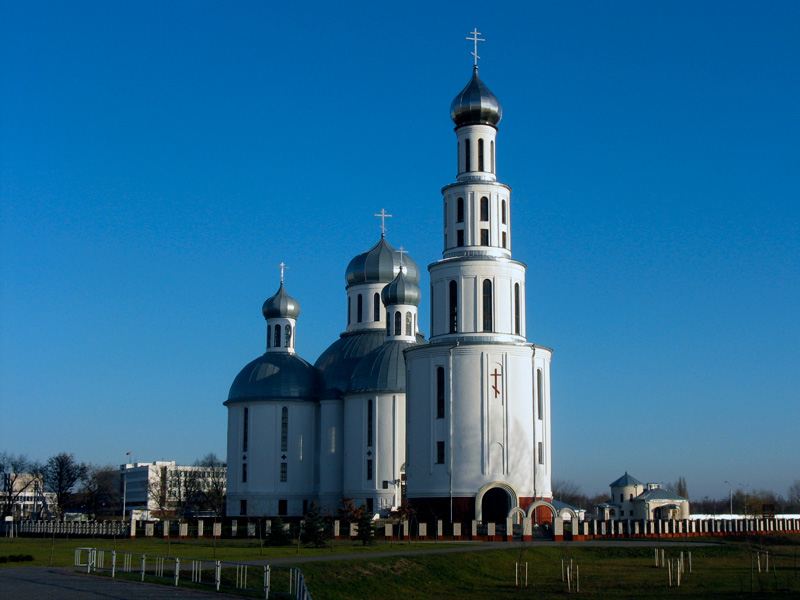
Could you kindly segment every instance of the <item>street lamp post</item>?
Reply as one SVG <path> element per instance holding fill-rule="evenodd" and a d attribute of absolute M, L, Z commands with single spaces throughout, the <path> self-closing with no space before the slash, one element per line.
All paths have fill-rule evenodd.
<path fill-rule="evenodd" d="M 732 520 L 733 507 L 732 496 L 732 484 L 728 481 L 727 480 L 723 482 L 729 485 L 730 499 L 730 514 Z"/>
<path fill-rule="evenodd" d="M 745 501 L 745 519 L 747 519 L 747 508 L 748 498 L 747 487 L 750 487 L 751 484 L 747 483 L 747 484 L 740 483 L 739 485 L 744 487 Z"/>

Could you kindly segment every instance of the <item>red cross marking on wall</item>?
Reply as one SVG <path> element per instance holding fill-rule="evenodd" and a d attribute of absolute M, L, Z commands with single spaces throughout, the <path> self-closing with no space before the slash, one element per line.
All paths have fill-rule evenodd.
<path fill-rule="evenodd" d="M 500 390 L 498 386 L 498 378 L 502 378 L 502 373 L 498 372 L 498 368 L 495 368 L 494 372 L 489 375 L 494 378 L 494 383 L 492 388 L 495 392 L 495 397 L 500 396 Z"/>

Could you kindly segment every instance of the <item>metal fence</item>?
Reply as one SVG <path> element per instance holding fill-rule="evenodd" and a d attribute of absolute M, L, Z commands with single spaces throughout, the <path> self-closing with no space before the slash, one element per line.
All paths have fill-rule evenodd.
<path fill-rule="evenodd" d="M 171 582 L 175 586 L 188 583 L 212 586 L 218 591 L 225 589 L 241 590 L 264 594 L 264 598 L 288 598 L 296 600 L 312 600 L 300 569 L 293 567 L 249 564 L 207 559 L 189 559 L 83 547 L 75 549 L 74 566 L 86 568 L 86 573 L 107 572 L 114 578 L 118 572 L 136 575 L 142 582 L 147 578 L 158 579 Z"/>

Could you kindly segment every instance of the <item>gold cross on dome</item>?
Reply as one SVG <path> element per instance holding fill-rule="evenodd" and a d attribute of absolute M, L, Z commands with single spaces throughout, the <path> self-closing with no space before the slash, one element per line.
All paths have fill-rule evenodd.
<path fill-rule="evenodd" d="M 473 28 L 472 37 L 465 38 L 474 42 L 474 51 L 471 53 L 474 57 L 474 66 L 478 66 L 478 61 L 480 58 L 477 53 L 478 49 L 478 42 L 486 40 L 478 37 L 481 33 L 477 31 L 477 28 Z"/>

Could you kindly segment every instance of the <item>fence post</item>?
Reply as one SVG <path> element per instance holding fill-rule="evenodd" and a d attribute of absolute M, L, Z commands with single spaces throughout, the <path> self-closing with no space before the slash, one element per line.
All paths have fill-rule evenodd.
<path fill-rule="evenodd" d="M 270 566 L 265 564 L 264 569 L 264 584 L 265 598 L 269 599 L 270 581 Z"/>
<path fill-rule="evenodd" d="M 116 550 L 113 550 L 112 553 L 111 570 L 111 574 L 112 578 L 115 578 L 116 566 Z"/>
<path fill-rule="evenodd" d="M 176 556 L 175 562 L 174 583 L 175 586 L 177 587 L 179 583 L 180 563 L 180 558 Z"/>
<path fill-rule="evenodd" d="M 146 560 L 146 555 L 142 553 L 141 558 L 141 581 L 144 581 L 145 574 Z"/>
<path fill-rule="evenodd" d="M 221 561 L 217 560 L 215 563 L 215 586 L 217 592 L 220 588 L 221 578 Z"/>

